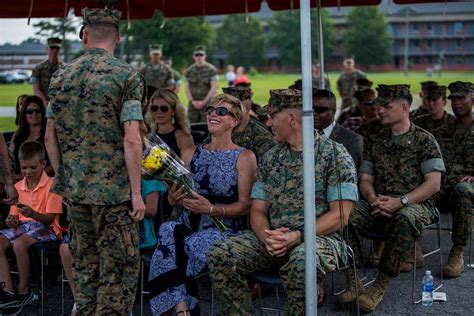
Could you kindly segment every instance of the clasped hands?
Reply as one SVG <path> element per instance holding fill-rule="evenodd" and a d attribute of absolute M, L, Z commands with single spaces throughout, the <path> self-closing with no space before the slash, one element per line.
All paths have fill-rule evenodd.
<path fill-rule="evenodd" d="M 265 247 L 268 253 L 272 256 L 277 257 L 281 257 L 285 256 L 288 252 L 300 243 L 300 231 L 289 231 L 289 229 L 285 227 L 281 227 L 273 230 L 267 229 L 264 231 L 266 236 L 264 241 Z"/>
<path fill-rule="evenodd" d="M 373 198 L 368 201 L 370 205 L 372 210 L 371 215 L 375 217 L 384 217 L 391 218 L 396 211 L 402 207 L 401 201 L 399 197 L 390 197 L 379 194 Z"/>

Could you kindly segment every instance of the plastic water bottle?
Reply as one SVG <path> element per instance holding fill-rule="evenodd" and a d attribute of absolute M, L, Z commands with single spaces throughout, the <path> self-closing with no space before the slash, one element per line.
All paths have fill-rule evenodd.
<path fill-rule="evenodd" d="M 433 278 L 430 270 L 427 270 L 423 279 L 422 284 L 422 305 L 425 306 L 431 306 L 433 302 Z"/>

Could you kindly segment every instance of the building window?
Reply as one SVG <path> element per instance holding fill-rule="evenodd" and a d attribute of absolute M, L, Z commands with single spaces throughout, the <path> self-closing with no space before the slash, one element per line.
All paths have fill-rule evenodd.
<path fill-rule="evenodd" d="M 413 23 L 412 26 L 414 27 L 412 27 L 414 31 L 419 31 L 419 25 L 417 23 Z"/>
<path fill-rule="evenodd" d="M 434 63 L 433 62 L 433 57 L 432 56 L 428 56 L 427 58 L 427 62 L 430 64 Z"/>
<path fill-rule="evenodd" d="M 458 48 L 462 48 L 462 40 L 460 39 L 456 39 L 455 44 L 457 49 Z"/>
<path fill-rule="evenodd" d="M 413 64 L 420 64 L 420 57 L 418 56 L 414 56 L 413 60 Z"/>
<path fill-rule="evenodd" d="M 463 26 L 462 22 L 455 22 L 454 27 L 455 33 L 462 33 L 463 31 Z"/>
<path fill-rule="evenodd" d="M 426 27 L 427 31 L 432 31 L 433 29 L 432 23 L 427 23 Z"/>
<path fill-rule="evenodd" d="M 456 56 L 455 59 L 455 63 L 458 64 L 462 64 L 463 62 L 463 57 L 461 56 Z"/>
<path fill-rule="evenodd" d="M 431 48 L 433 45 L 433 41 L 431 39 L 427 39 L 426 42 L 426 46 Z"/>
<path fill-rule="evenodd" d="M 416 40 L 413 40 L 413 44 L 415 47 L 419 47 L 420 43 L 418 39 L 414 39 Z"/>

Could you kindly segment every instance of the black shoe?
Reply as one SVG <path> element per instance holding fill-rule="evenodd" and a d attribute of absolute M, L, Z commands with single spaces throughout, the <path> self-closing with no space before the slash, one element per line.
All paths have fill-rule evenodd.
<path fill-rule="evenodd" d="M 0 310 L 13 306 L 17 306 L 19 303 L 19 301 L 15 295 L 16 294 L 5 292 L 7 291 L 0 290 Z"/>
<path fill-rule="evenodd" d="M 25 294 L 21 294 L 17 293 L 14 295 L 16 302 L 16 304 L 11 304 L 1 309 L 0 313 L 3 315 L 16 315 L 20 314 L 22 310 L 25 305 L 36 300 L 37 296 L 30 290 Z"/>

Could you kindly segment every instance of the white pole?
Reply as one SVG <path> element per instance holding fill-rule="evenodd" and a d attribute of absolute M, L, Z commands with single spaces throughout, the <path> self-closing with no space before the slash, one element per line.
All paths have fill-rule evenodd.
<path fill-rule="evenodd" d="M 314 135 L 312 101 L 312 85 L 311 62 L 311 27 L 310 0 L 300 0 L 301 54 L 303 89 L 303 152 L 304 186 L 304 216 L 305 264 L 305 314 L 309 316 L 312 315 L 317 315 L 317 293 L 316 288 L 317 284 L 316 273 L 315 242 L 316 244 L 315 209 L 315 182 L 314 159 Z"/>
<path fill-rule="evenodd" d="M 319 53 L 320 73 L 320 77 L 319 88 L 322 89 L 326 89 L 325 82 L 325 59 L 324 52 L 323 33 L 323 29 L 321 11 L 321 3 L 322 2 L 318 1 L 317 11 L 318 33 L 318 45 Z"/>

